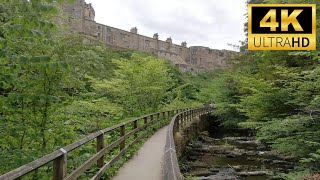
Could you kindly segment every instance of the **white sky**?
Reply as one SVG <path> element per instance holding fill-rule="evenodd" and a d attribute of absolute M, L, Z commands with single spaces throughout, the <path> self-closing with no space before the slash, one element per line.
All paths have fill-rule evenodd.
<path fill-rule="evenodd" d="M 159 33 L 159 38 L 163 40 L 171 36 L 174 43 L 179 45 L 183 41 L 187 41 L 188 46 L 206 46 L 215 49 L 233 49 L 226 43 L 239 44 L 239 40 L 244 40 L 245 36 L 243 30 L 243 25 L 245 21 L 245 17 L 246 7 L 245 2 L 248 0 L 86 0 L 87 3 L 92 3 L 96 13 L 95 20 L 99 23 L 129 31 L 133 27 L 137 27 L 140 34 L 152 37 L 154 33 Z"/>

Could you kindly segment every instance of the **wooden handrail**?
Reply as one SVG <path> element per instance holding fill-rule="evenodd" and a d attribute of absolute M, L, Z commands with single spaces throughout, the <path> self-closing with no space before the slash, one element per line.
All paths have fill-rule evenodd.
<path fill-rule="evenodd" d="M 186 109 L 178 109 L 174 110 L 164 111 L 146 115 L 123 123 L 118 124 L 114 126 L 100 130 L 85 137 L 76 142 L 66 146 L 32 162 L 29 163 L 9 172 L 0 176 L 0 180 L 11 180 L 20 178 L 29 173 L 34 171 L 43 166 L 53 161 L 53 180 L 71 179 L 75 179 L 83 174 L 89 168 L 96 163 L 100 169 L 96 175 L 91 179 L 99 179 L 104 173 L 107 169 L 120 159 L 120 158 L 129 148 L 135 144 L 142 138 L 147 134 L 145 133 L 138 137 L 137 132 L 145 131 L 149 126 L 161 123 L 161 121 L 158 121 L 159 117 L 164 117 L 166 113 L 168 118 L 170 114 L 183 111 Z M 97 153 L 92 156 L 86 161 L 68 175 L 67 172 L 67 154 L 94 139 L 97 139 Z M 107 146 L 105 146 L 104 141 L 104 134 L 120 129 L 120 138 L 112 142 Z M 104 164 L 104 155 L 111 150 L 118 146 L 120 144 L 120 153 L 115 156 L 112 160 Z M 126 126 L 133 124 L 134 129 L 125 135 Z M 134 135 L 135 139 L 126 146 L 126 138 L 127 140 L 130 136 Z M 142 121 L 143 120 L 144 124 L 138 128 L 138 121 Z"/>
<path fill-rule="evenodd" d="M 181 131 L 182 128 L 186 126 L 187 122 L 188 122 L 192 121 L 195 117 L 212 112 L 213 108 L 211 107 L 200 107 L 202 108 L 198 108 L 188 109 L 177 114 L 173 117 L 168 127 L 166 138 L 166 142 L 164 152 L 164 179 L 167 180 L 182 180 L 183 178 L 179 168 L 178 159 L 176 151 L 175 141 L 174 136 L 177 132 Z"/>

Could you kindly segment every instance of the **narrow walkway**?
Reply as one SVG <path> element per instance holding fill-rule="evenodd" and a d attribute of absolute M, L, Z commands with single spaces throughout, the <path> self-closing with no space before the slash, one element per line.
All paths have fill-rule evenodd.
<path fill-rule="evenodd" d="M 121 167 L 118 173 L 112 180 L 163 180 L 162 175 L 163 176 L 162 172 L 164 148 L 166 139 L 167 126 L 166 126 L 156 132 L 151 138 L 146 141 L 135 156 L 127 162 Z"/>

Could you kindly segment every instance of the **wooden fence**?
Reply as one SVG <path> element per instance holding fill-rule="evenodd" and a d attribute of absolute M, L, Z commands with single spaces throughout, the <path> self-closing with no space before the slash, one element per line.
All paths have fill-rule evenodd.
<path fill-rule="evenodd" d="M 177 113 L 181 113 L 173 117 L 176 119 L 185 119 L 182 117 L 186 112 L 190 118 L 190 113 L 203 113 L 204 111 L 200 109 L 193 109 L 190 111 L 185 111 L 188 109 L 179 109 L 177 110 L 172 110 L 154 113 L 125 122 L 99 131 L 91 134 L 78 141 L 53 152 L 43 157 L 18 168 L 5 174 L 0 176 L 0 180 L 6 180 L 19 179 L 31 172 L 33 172 L 46 165 L 52 162 L 53 173 L 52 176 L 54 180 L 67 180 L 76 179 L 82 175 L 96 163 L 99 169 L 99 170 L 90 180 L 96 180 L 102 177 L 106 170 L 116 163 L 129 149 L 146 135 L 147 127 L 163 122 L 159 119 L 168 119 Z M 68 153 L 82 146 L 90 141 L 94 140 L 96 138 L 96 153 L 74 170 L 68 174 L 67 167 Z M 113 131 L 120 131 L 120 138 L 108 144 L 105 144 L 105 135 Z M 109 162 L 105 162 L 104 156 L 109 152 L 118 146 L 120 146 L 120 150 L 118 154 L 113 157 Z M 127 138 L 134 136 L 134 140 L 129 143 L 125 142 Z M 126 133 L 126 127 L 133 126 L 132 130 Z M 175 125 L 171 122 L 170 127 L 172 130 Z M 138 137 L 138 132 L 142 132 L 144 133 Z M 139 124 L 143 125 L 138 126 Z"/>
<path fill-rule="evenodd" d="M 167 180 L 182 180 L 183 178 L 182 174 L 181 174 L 178 162 L 177 151 L 176 153 L 175 137 L 176 133 L 181 132 L 182 132 L 183 128 L 184 128 L 197 117 L 198 119 L 202 115 L 207 114 L 213 111 L 213 107 L 203 107 L 201 108 L 195 108 L 186 110 L 175 115 L 172 119 L 168 127 L 167 135 L 166 138 L 166 142 L 164 151 L 164 179 Z"/>

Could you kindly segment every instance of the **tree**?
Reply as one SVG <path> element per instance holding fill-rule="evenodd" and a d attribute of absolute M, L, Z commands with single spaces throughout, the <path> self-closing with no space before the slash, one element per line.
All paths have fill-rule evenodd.
<path fill-rule="evenodd" d="M 113 101 L 124 107 L 127 114 L 136 116 L 141 114 L 155 111 L 163 101 L 168 89 L 170 89 L 173 85 L 172 73 L 170 74 L 165 62 L 162 60 L 151 56 L 145 57 L 140 54 L 134 53 L 130 59 L 117 59 L 113 61 L 118 67 L 115 71 L 115 77 L 110 80 L 105 80 L 99 81 L 93 80 L 92 82 L 95 89 L 103 95 L 111 97 Z"/>

